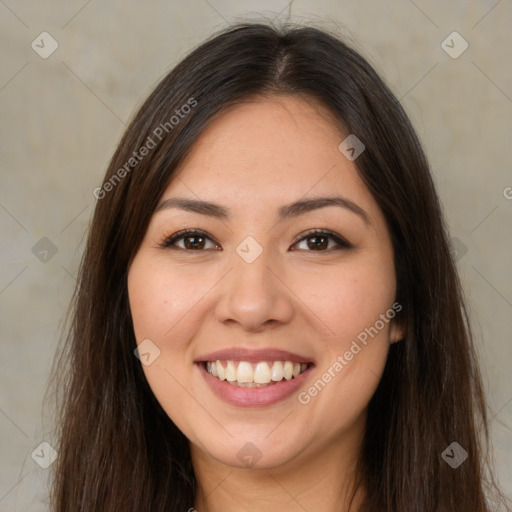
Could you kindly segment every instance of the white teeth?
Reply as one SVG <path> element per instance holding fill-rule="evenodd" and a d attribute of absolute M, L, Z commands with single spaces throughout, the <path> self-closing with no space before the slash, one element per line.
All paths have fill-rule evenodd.
<path fill-rule="evenodd" d="M 237 374 L 236 376 L 237 371 L 234 365 L 234 361 L 227 361 L 227 366 L 225 370 L 225 377 L 227 381 L 232 382 L 233 382 L 237 380 Z"/>
<path fill-rule="evenodd" d="M 284 377 L 286 380 L 290 380 L 292 378 L 293 374 L 293 363 L 289 361 L 287 361 L 284 363 L 283 370 Z"/>
<path fill-rule="evenodd" d="M 218 360 L 206 362 L 206 369 L 208 373 L 222 381 L 226 380 L 231 384 L 244 387 L 263 387 L 266 385 L 272 385 L 284 379 L 289 380 L 296 378 L 308 368 L 308 363 L 294 363 L 290 361 L 275 361 L 270 363 L 266 361 L 259 362 L 253 366 L 252 363 L 245 361 L 236 362 L 232 360 L 222 361 Z"/>
<path fill-rule="evenodd" d="M 271 374 L 269 366 L 266 362 L 259 362 L 256 366 L 254 373 L 254 377 L 253 381 L 256 383 L 265 384 L 271 382 Z"/>
<path fill-rule="evenodd" d="M 237 376 L 236 380 L 240 383 L 249 383 L 254 381 L 256 382 L 253 378 L 253 372 L 252 365 L 248 362 L 240 362 L 238 366 L 236 376 Z"/>
<path fill-rule="evenodd" d="M 225 370 L 220 361 L 218 359 L 215 364 L 217 371 L 217 376 L 221 381 L 225 380 Z"/>
<path fill-rule="evenodd" d="M 280 381 L 282 380 L 284 375 L 283 372 L 283 364 L 281 361 L 277 361 L 273 364 L 272 368 L 272 372 L 271 377 L 272 381 Z"/>

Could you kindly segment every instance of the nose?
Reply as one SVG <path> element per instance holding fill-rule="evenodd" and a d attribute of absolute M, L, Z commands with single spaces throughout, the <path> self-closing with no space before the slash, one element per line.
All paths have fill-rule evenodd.
<path fill-rule="evenodd" d="M 255 333 L 290 322 L 294 314 L 293 294 L 290 288 L 285 283 L 282 267 L 279 263 L 270 259 L 270 251 L 264 250 L 254 261 L 249 262 L 235 252 L 232 259 L 232 269 L 221 283 L 218 291 L 220 295 L 215 307 L 215 316 L 218 321 L 225 324 L 238 324 L 242 330 Z"/>

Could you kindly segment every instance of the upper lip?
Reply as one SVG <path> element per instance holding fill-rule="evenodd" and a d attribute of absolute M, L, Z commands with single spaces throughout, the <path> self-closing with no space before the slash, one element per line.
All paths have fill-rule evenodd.
<path fill-rule="evenodd" d="M 249 349 L 241 347 L 233 347 L 221 350 L 202 355 L 195 359 L 196 363 L 209 361 L 224 360 L 255 362 L 268 361 L 289 361 L 297 363 L 312 363 L 313 359 L 287 351 L 272 348 L 254 349 Z"/>

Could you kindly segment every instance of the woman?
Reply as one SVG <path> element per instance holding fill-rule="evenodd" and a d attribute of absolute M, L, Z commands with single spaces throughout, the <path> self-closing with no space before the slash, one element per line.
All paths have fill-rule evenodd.
<path fill-rule="evenodd" d="M 56 375 L 63 390 L 59 445 L 52 499 L 55 511 L 152 511 L 280 510 L 423 511 L 489 511 L 485 492 L 499 492 L 485 485 L 487 424 L 483 392 L 460 288 L 439 204 L 422 148 L 399 102 L 362 57 L 334 36 L 312 28 L 280 29 L 256 23 L 232 27 L 198 47 L 164 78 L 135 115 L 112 159 L 103 184 L 93 192 L 98 200 L 79 277 L 68 341 Z"/>

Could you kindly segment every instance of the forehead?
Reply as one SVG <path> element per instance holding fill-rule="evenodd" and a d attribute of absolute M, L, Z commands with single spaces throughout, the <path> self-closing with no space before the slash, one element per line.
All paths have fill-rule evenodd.
<path fill-rule="evenodd" d="M 249 205 L 254 209 L 263 212 L 273 204 L 277 206 L 285 202 L 293 202 L 303 197 L 333 194 L 337 192 L 356 202 L 364 203 L 368 209 L 376 208 L 373 198 L 360 178 L 355 164 L 343 156 L 337 147 L 347 134 L 342 131 L 330 112 L 314 100 L 288 96 L 278 96 L 267 98 L 258 98 L 231 106 L 223 111 L 209 125 L 195 142 L 191 151 L 176 173 L 172 182 L 162 196 L 162 200 L 177 195 L 221 202 L 234 211 Z"/>

